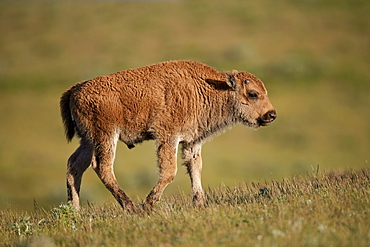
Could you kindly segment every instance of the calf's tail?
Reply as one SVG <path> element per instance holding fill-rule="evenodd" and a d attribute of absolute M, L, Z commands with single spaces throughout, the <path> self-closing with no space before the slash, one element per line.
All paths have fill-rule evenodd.
<path fill-rule="evenodd" d="M 70 106 L 70 102 L 71 90 L 67 90 L 61 97 L 60 102 L 60 107 L 61 115 L 63 123 L 65 130 L 65 134 L 68 142 L 70 142 L 74 136 L 75 132 L 75 125 L 73 120 L 71 111 Z"/>

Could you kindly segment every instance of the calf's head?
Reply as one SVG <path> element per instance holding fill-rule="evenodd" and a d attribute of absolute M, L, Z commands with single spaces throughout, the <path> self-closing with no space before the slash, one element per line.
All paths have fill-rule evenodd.
<path fill-rule="evenodd" d="M 262 81 L 254 75 L 247 72 L 239 72 L 234 70 L 234 71 L 227 73 L 227 82 L 228 86 L 234 90 L 236 94 L 236 98 L 237 120 L 250 127 L 255 128 L 268 125 L 277 118 L 277 114 L 270 101 L 267 95 L 267 91 Z"/>

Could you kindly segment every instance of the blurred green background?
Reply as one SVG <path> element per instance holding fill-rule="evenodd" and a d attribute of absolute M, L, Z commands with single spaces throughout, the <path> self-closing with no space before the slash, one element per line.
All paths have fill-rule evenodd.
<path fill-rule="evenodd" d="M 66 200 L 65 177 L 66 160 L 78 145 L 77 139 L 67 145 L 59 114 L 59 96 L 70 86 L 77 82 L 125 69 L 138 67 L 167 60 L 190 59 L 202 61 L 222 71 L 235 69 L 249 71 L 264 81 L 279 117 L 271 126 L 254 131 L 240 125 L 203 145 L 203 185 L 212 188 L 224 183 L 230 187 L 240 182 L 260 181 L 304 174 L 313 170 L 319 165 L 321 170 L 369 167 L 370 133 L 370 69 L 370 2 L 366 0 L 315 0 L 221 1 L 184 0 L 173 1 L 0 1 L 0 208 L 32 209 L 34 200 L 41 206 L 48 208 Z M 126 192 L 137 201 L 145 197 L 157 180 L 154 142 L 147 142 L 130 151 L 122 143 L 118 147 L 115 169 L 118 180 Z M 90 168 L 85 174 L 82 185 L 82 202 L 102 203 L 113 199 Z M 190 183 L 184 167 L 180 167 L 176 179 L 166 190 L 166 194 L 177 193 L 180 189 L 190 193 Z"/>

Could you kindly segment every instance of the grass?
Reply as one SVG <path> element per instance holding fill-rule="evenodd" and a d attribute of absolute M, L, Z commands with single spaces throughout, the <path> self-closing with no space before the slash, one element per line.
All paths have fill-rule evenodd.
<path fill-rule="evenodd" d="M 151 214 L 130 214 L 120 209 L 116 203 L 97 206 L 91 204 L 84 206 L 80 212 L 76 212 L 69 204 L 62 204 L 50 210 L 46 210 L 35 205 L 33 212 L 8 210 L 0 211 L 0 237 L 3 246 L 156 246 L 353 246 L 368 246 L 370 242 L 370 198 L 370 169 L 334 171 L 321 173 L 317 171 L 303 176 L 285 178 L 281 181 L 272 180 L 261 183 L 240 184 L 233 187 L 222 185 L 217 188 L 207 190 L 208 207 L 199 209 L 192 207 L 190 195 L 180 192 L 171 196 L 165 196 Z"/>

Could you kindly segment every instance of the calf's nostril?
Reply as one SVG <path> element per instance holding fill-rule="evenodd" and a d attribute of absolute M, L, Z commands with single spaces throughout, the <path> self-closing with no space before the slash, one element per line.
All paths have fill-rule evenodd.
<path fill-rule="evenodd" d="M 269 119 L 273 120 L 277 118 L 277 115 L 275 110 L 274 110 L 272 111 L 271 111 L 266 114 L 268 119 Z"/>

